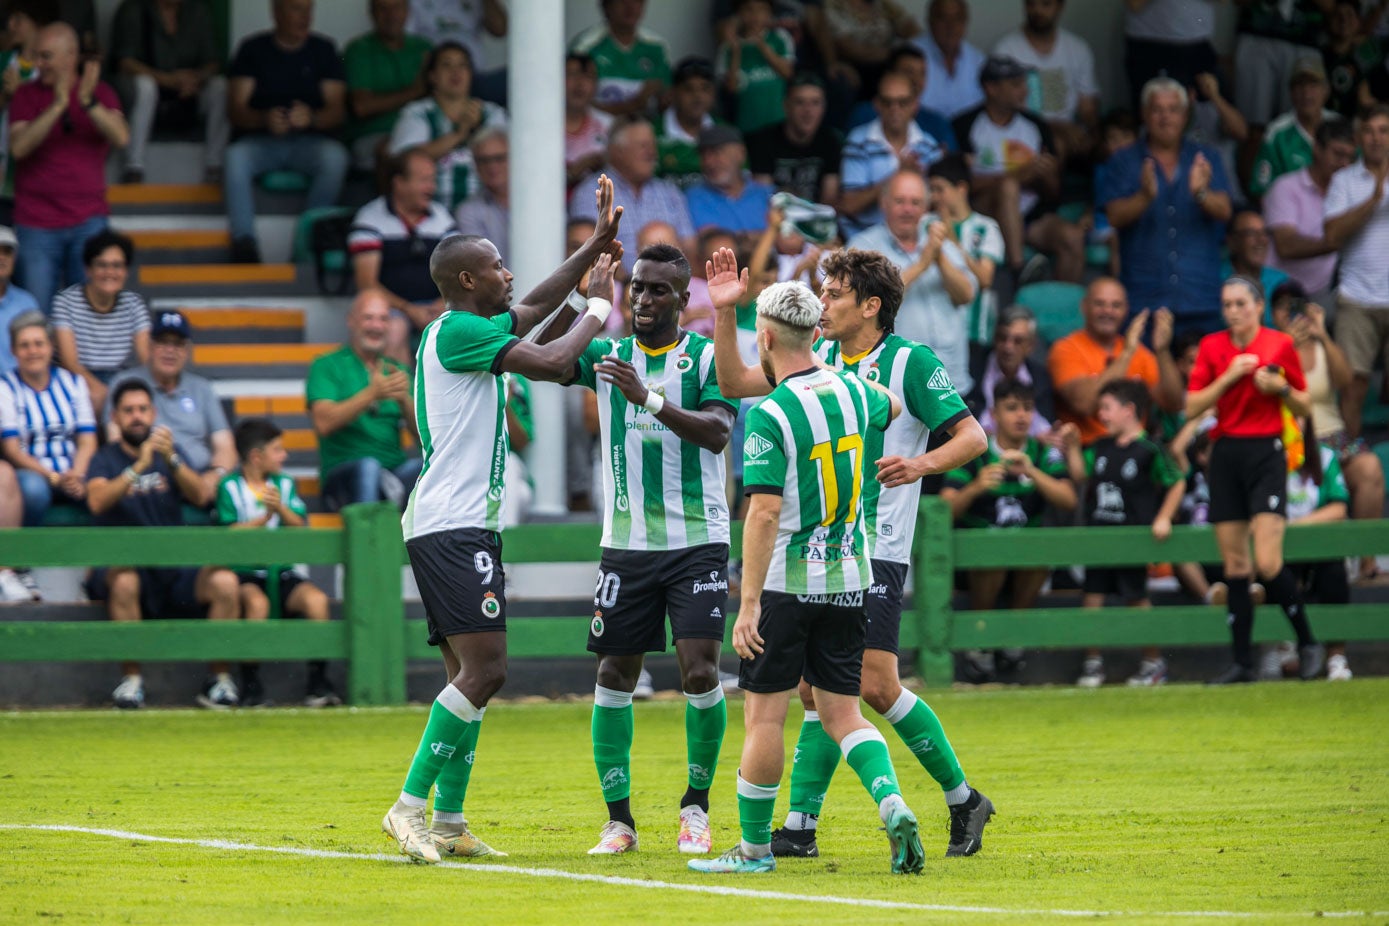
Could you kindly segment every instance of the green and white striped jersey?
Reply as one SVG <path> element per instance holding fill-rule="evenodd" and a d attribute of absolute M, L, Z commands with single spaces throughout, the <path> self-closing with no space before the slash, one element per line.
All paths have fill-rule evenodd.
<path fill-rule="evenodd" d="M 888 427 L 891 418 L 889 398 L 849 374 L 816 368 L 785 378 L 769 396 L 748 413 L 743 451 L 746 492 L 782 495 L 780 522 L 764 588 L 790 594 L 834 594 L 866 589 L 872 580 L 860 494 L 872 474 L 865 472 L 868 442 Z"/>
<path fill-rule="evenodd" d="M 712 341 L 698 334 L 682 331 L 678 341 L 670 347 L 653 353 L 636 342 L 634 335 L 619 340 L 595 339 L 578 360 L 576 383 L 595 390 L 600 421 L 600 445 L 603 451 L 604 521 L 601 545 L 608 549 L 662 551 L 730 541 L 723 456 L 684 441 L 642 406 L 632 405 L 614 385 L 597 379 L 593 366 L 612 354 L 634 366 L 637 376 L 652 390 L 683 409 L 694 411 L 716 404 L 736 411 L 736 405 L 718 392 Z"/>
<path fill-rule="evenodd" d="M 260 495 L 250 488 L 240 469 L 226 475 L 219 481 L 216 498 L 216 519 L 222 526 L 256 521 L 267 512 Z M 307 517 L 307 507 L 299 495 L 293 478 L 284 474 L 267 474 L 266 483 L 277 489 L 285 506 L 302 517 Z M 274 567 L 277 574 L 291 568 L 304 579 L 308 576 L 307 568 L 301 564 L 292 566 L 278 565 Z M 267 574 L 267 566 L 235 567 L 237 572 L 248 572 L 263 577 Z M 277 513 L 268 518 L 265 529 L 275 529 L 281 527 L 281 519 Z"/>
<path fill-rule="evenodd" d="M 405 540 L 447 530 L 466 528 L 501 531 L 504 498 L 504 476 L 509 444 L 505 415 L 507 392 L 499 367 L 504 355 L 518 340 L 512 332 L 515 317 L 509 312 L 488 319 L 465 311 L 452 310 L 430 323 L 422 332 L 414 383 L 415 415 L 423 452 L 423 469 L 411 493 L 402 522 Z"/>
<path fill-rule="evenodd" d="M 887 489 L 877 480 L 875 462 L 885 456 L 915 457 L 925 452 L 931 431 L 946 429 L 970 414 L 938 356 L 927 346 L 889 332 L 867 353 L 854 358 L 843 358 L 838 341 L 821 340 L 816 346 L 816 352 L 828 365 L 882 384 L 903 401 L 903 412 L 885 431 L 871 431 L 866 442 L 862 499 L 870 558 L 905 564 L 910 561 L 921 488 L 920 482 Z"/>

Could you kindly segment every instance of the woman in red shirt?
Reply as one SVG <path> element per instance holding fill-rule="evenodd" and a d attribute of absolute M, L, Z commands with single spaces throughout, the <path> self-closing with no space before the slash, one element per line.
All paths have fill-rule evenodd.
<path fill-rule="evenodd" d="M 1299 640 L 1302 678 L 1314 678 L 1324 663 L 1324 651 L 1311 634 L 1298 584 L 1282 560 L 1286 515 L 1287 457 L 1282 438 L 1284 406 L 1297 416 L 1310 415 L 1310 400 L 1299 356 L 1289 335 L 1261 326 L 1265 303 L 1259 284 L 1236 275 L 1225 282 L 1221 291 L 1222 314 L 1228 330 L 1203 337 L 1189 383 L 1185 412 L 1190 421 L 1214 407 L 1216 415 L 1209 471 L 1210 513 L 1224 567 L 1234 663 L 1214 684 L 1251 682 L 1257 679 L 1252 649 L 1253 605 L 1250 595 L 1251 573 L 1256 568 L 1269 600 L 1282 606 Z M 1254 549 L 1253 563 L 1249 554 L 1251 535 Z"/>

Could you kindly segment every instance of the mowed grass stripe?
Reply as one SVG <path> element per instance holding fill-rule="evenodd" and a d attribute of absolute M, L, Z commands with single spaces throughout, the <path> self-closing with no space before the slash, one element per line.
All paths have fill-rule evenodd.
<path fill-rule="evenodd" d="M 611 860 L 585 857 L 605 817 L 590 755 L 588 702 L 495 703 L 487 713 L 466 810 L 474 830 L 521 867 L 660 882 L 980 910 L 931 913 L 928 921 L 1017 924 L 1019 916 L 986 910 L 1058 911 L 1024 918 L 1029 922 L 1074 922 L 1059 911 L 1145 911 L 1114 915 L 1127 924 L 1210 921 L 1197 912 L 1253 914 L 1259 922 L 1389 908 L 1389 755 L 1382 733 L 1389 721 L 1389 681 L 1359 679 L 1349 684 L 1272 684 L 1227 691 L 1180 685 L 1150 692 L 1114 688 L 1079 694 L 1065 689 L 928 693 L 970 777 L 1000 807 L 979 856 L 945 860 L 946 817 L 940 793 L 889 729 L 885 731 L 907 796 L 922 822 L 929 863 L 922 878 L 891 877 L 877 815 L 852 773 L 841 765 L 821 819 L 821 859 L 787 863 L 766 879 L 723 879 L 689 873 L 675 850 L 676 807 L 685 787 L 684 700 L 637 705 L 633 803 L 643 851 Z M 246 711 L 234 714 L 77 712 L 0 715 L 0 822 L 56 824 L 374 856 L 390 846 L 378 831 L 379 818 L 398 791 L 425 717 L 424 708 L 363 711 Z M 441 913 L 441 896 L 466 897 L 486 922 L 530 923 L 641 917 L 642 923 L 805 922 L 808 914 L 864 922 L 922 922 L 922 911 L 812 908 L 780 901 L 640 891 L 618 885 L 516 876 L 458 883 L 456 873 L 395 866 L 365 866 L 79 836 L 12 831 L 0 834 L 0 923 L 60 915 L 72 920 L 202 923 L 418 922 Z M 742 739 L 740 703 L 735 698 L 710 806 L 717 851 L 737 839 L 733 776 Z M 788 757 L 800 715 L 795 709 L 787 733 Z"/>

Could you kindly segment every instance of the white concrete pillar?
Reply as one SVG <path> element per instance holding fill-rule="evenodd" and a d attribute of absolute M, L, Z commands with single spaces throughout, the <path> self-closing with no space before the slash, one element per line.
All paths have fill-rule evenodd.
<path fill-rule="evenodd" d="M 526 293 L 563 262 L 565 228 L 563 109 L 565 45 L 563 8 L 551 0 L 511 0 L 508 42 L 508 99 L 510 147 L 511 269 L 516 278 L 515 292 Z M 565 425 L 562 386 L 538 382 L 532 386 L 532 402 L 537 434 L 526 455 L 535 487 L 534 512 L 559 515 L 568 509 L 565 481 Z"/>

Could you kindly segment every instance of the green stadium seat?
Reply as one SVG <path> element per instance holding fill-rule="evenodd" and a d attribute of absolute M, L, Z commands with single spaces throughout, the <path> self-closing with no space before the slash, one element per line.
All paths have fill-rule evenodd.
<path fill-rule="evenodd" d="M 1383 441 L 1373 446 L 1373 451 L 1380 460 L 1385 473 L 1389 473 L 1389 441 Z"/>
<path fill-rule="evenodd" d="M 355 214 L 352 208 L 338 206 L 328 206 L 305 210 L 299 217 L 296 223 L 293 244 L 292 261 L 297 264 L 314 264 L 313 231 L 315 224 L 324 219 L 350 219 Z M 347 268 L 348 262 L 346 250 L 331 249 L 324 252 L 323 256 L 324 268 L 334 272 L 344 272 Z"/>
<path fill-rule="evenodd" d="M 91 515 L 87 508 L 66 504 L 55 504 L 50 507 L 45 514 L 42 524 L 43 527 L 89 526 L 93 523 Z"/>
<path fill-rule="evenodd" d="M 302 193 L 308 190 L 310 177 L 297 171 L 278 170 L 261 174 L 257 179 L 258 184 L 268 192 L 277 193 Z"/>
<path fill-rule="evenodd" d="M 1083 323 L 1079 308 L 1086 289 L 1081 284 L 1047 281 L 1027 285 L 1018 290 L 1013 301 L 1030 309 L 1036 315 L 1039 335 L 1048 345 L 1081 327 Z"/>

